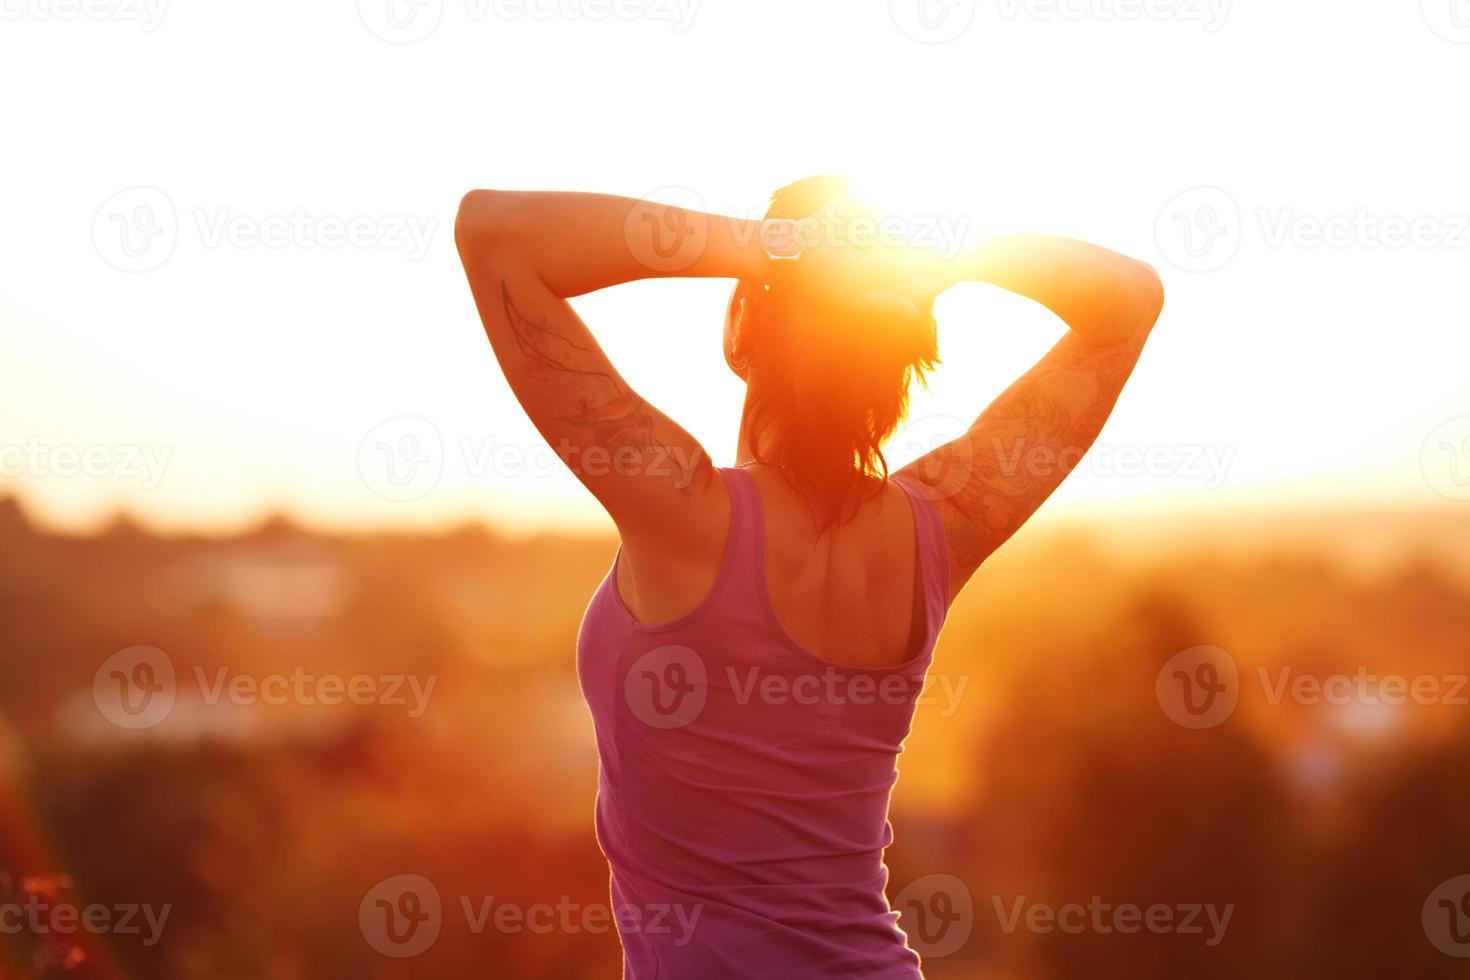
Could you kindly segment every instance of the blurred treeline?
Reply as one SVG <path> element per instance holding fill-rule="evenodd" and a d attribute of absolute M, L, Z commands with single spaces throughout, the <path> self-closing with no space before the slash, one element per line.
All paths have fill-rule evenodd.
<path fill-rule="evenodd" d="M 459 902 L 606 904 L 606 872 L 591 830 L 597 762 L 574 674 L 573 641 L 582 610 L 614 553 L 611 539 L 507 539 L 475 527 L 433 536 L 322 536 L 279 521 L 231 538 L 156 537 L 124 521 L 85 539 L 41 532 L 9 501 L 0 501 L 0 890 L 63 890 L 74 903 L 172 905 L 160 943 L 120 935 L 60 943 L 0 934 L 0 976 L 235 978 L 502 977 L 604 980 L 618 975 L 618 942 L 610 933 L 474 931 Z M 950 614 L 931 687 L 900 765 L 890 895 L 926 874 L 956 875 L 971 892 L 976 929 L 958 953 L 925 963 L 930 978 L 1444 978 L 1470 975 L 1470 961 L 1448 957 L 1426 939 L 1420 907 L 1439 882 L 1470 871 L 1470 707 L 1452 704 L 1381 706 L 1271 703 L 1256 670 L 1449 676 L 1470 671 L 1470 579 L 1465 569 L 1407 554 L 1369 569 L 1270 542 L 1225 553 L 1189 536 L 1146 557 L 1085 536 L 1042 529 L 1026 533 L 990 562 Z M 413 674 L 438 678 L 428 711 L 414 719 L 406 706 L 204 705 L 187 697 L 193 667 L 235 673 Z M 1234 905 L 1225 939 L 1211 948 L 1201 936 L 1005 931 L 994 904 L 1088 902 L 1094 894 L 1109 902 Z M 135 733 L 107 724 L 92 701 L 93 676 L 109 654 L 138 643 L 164 649 L 180 671 L 180 700 L 167 724 Z M 1169 721 L 1155 697 L 1155 676 L 1174 653 L 1202 643 L 1226 648 L 1241 667 L 1240 707 L 1224 725 L 1193 731 Z M 372 950 L 358 927 L 359 902 L 378 881 L 407 872 L 432 879 L 446 905 L 437 944 L 416 960 L 394 960 Z M 1444 531 L 1470 543 L 1465 523 L 1446 520 Z"/>

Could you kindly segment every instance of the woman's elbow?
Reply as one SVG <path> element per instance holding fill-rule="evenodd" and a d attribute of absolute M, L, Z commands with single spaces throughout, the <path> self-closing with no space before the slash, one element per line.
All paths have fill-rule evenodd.
<path fill-rule="evenodd" d="M 496 217 L 502 209 L 505 192 L 485 189 L 474 189 L 466 193 L 461 199 L 454 224 L 454 237 L 456 245 L 462 256 L 468 251 L 482 249 L 494 242 L 503 231 L 503 222 Z"/>
<path fill-rule="evenodd" d="M 1137 314 L 1144 330 L 1151 328 L 1161 314 L 1165 299 L 1164 288 L 1160 277 L 1152 265 L 1140 261 L 1136 263 L 1135 282 L 1135 301 L 1137 308 Z"/>

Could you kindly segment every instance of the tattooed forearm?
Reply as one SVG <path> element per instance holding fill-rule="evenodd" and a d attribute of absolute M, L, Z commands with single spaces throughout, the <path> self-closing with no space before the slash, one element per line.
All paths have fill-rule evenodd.
<path fill-rule="evenodd" d="M 929 487 L 944 520 L 955 570 L 966 576 L 992 551 L 1016 531 L 1074 469 L 1095 441 L 1140 353 L 1144 337 L 1105 347 L 1092 346 L 1071 334 L 989 406 L 965 436 L 919 461 L 906 472 Z"/>
<path fill-rule="evenodd" d="M 502 281 L 501 288 L 504 311 L 516 343 L 533 373 L 559 375 L 573 397 L 571 409 L 557 416 L 561 421 L 592 431 L 596 445 L 611 449 L 630 447 L 639 449 L 652 448 L 655 444 L 652 436 L 653 420 L 648 406 L 610 371 L 600 353 L 585 343 L 580 343 L 554 324 L 532 320 L 517 307 L 508 285 Z"/>
<path fill-rule="evenodd" d="M 596 350 L 567 336 L 565 331 L 546 323 L 533 321 L 519 310 L 514 301 L 507 282 L 501 281 L 502 302 L 505 314 L 517 346 L 534 369 L 580 375 L 592 387 L 614 396 L 623 393 L 622 385 L 606 366 L 606 362 Z"/>
<path fill-rule="evenodd" d="M 534 376 L 559 378 L 566 397 L 554 417 L 560 422 L 588 432 L 592 444 L 608 452 L 610 460 L 621 461 L 631 452 L 637 459 L 636 471 L 645 475 L 672 477 L 681 492 L 702 491 L 714 470 L 702 448 L 688 453 L 657 438 L 658 417 L 650 405 L 623 383 L 589 339 L 577 339 L 575 333 L 555 323 L 530 318 L 517 307 L 508 284 L 502 280 L 500 298 L 516 345 Z M 566 460 L 575 469 L 579 468 L 577 460 Z"/>

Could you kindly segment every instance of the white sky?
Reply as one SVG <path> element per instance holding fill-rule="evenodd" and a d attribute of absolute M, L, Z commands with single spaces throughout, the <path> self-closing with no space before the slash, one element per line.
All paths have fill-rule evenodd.
<path fill-rule="evenodd" d="M 704 202 L 712 210 L 751 214 L 779 184 L 816 172 L 852 173 L 909 215 L 960 215 L 972 240 L 994 230 L 1041 231 L 1083 237 L 1156 263 L 1170 295 L 1164 318 L 1093 460 L 1063 491 L 1076 504 L 1158 493 L 1191 504 L 1299 501 L 1433 505 L 1470 498 L 1470 192 L 1464 94 L 1470 90 L 1470 3 L 1177 0 L 616 0 L 363 0 L 359 3 L 0 0 L 0 75 L 6 148 L 0 214 L 0 484 L 52 522 L 85 526 L 123 506 L 163 526 L 232 526 L 279 507 L 328 524 L 422 525 L 473 517 L 524 527 L 597 519 L 594 506 L 568 475 L 523 473 L 547 458 L 496 369 L 452 250 L 451 215 L 470 186 L 591 190 Z M 731 462 L 741 390 L 718 353 L 725 282 L 654 282 L 616 288 L 576 304 L 633 384 Z M 943 367 L 905 445 L 922 446 L 973 414 L 1061 332 L 1047 313 L 983 287 L 960 288 L 941 307 Z M 380 443 L 427 459 L 401 487 L 391 483 Z M 318 236 L 360 217 L 362 241 L 331 248 Z M 251 237 L 296 214 L 300 228 L 267 245 Z M 84 455 L 92 472 L 69 474 L 68 447 Z M 1417 242 L 1393 243 L 1409 221 Z M 1150 474 L 1128 453 L 1153 454 Z"/>

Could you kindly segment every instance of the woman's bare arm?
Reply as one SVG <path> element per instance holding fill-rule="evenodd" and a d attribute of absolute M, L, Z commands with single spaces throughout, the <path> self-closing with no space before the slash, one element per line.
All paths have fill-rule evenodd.
<path fill-rule="evenodd" d="M 901 472 L 929 488 L 944 521 L 950 546 L 952 591 L 956 594 L 981 563 L 1036 511 L 1092 446 L 1132 371 L 1163 304 L 1163 289 L 1157 274 L 1149 265 L 1084 242 L 1043 236 L 1017 235 L 996 238 L 958 261 L 941 264 L 941 287 L 967 280 L 987 282 L 1035 300 L 1057 314 L 1071 329 L 1048 353 L 983 411 L 964 436 L 921 457 Z"/>
<path fill-rule="evenodd" d="M 579 192 L 530 192 L 475 190 L 463 197 L 456 223 L 456 238 L 462 257 L 495 255 L 530 271 L 554 297 L 568 298 L 626 282 L 657 277 L 751 278 L 761 274 L 767 258 L 759 240 L 760 222 L 703 213 L 632 198 Z"/>
<path fill-rule="evenodd" d="M 577 193 L 475 190 L 464 197 L 456 220 L 455 239 L 487 336 L 511 388 L 543 437 L 607 510 L 635 551 L 654 540 L 671 548 L 697 547 L 709 509 L 693 505 L 713 484 L 708 456 L 693 437 L 633 390 L 609 360 L 566 298 L 629 281 L 660 276 L 746 277 L 759 274 L 766 259 L 758 235 L 760 225 L 622 197 Z"/>

